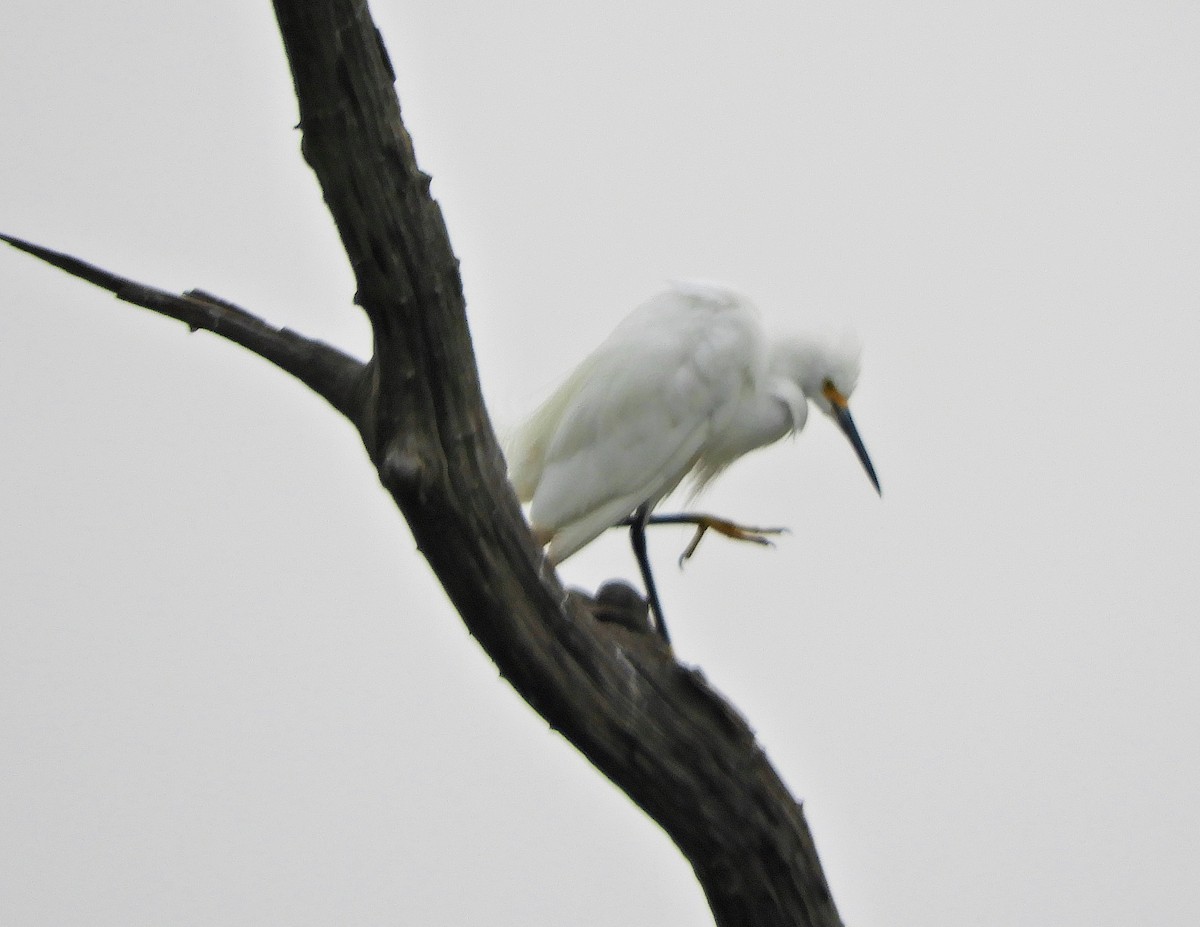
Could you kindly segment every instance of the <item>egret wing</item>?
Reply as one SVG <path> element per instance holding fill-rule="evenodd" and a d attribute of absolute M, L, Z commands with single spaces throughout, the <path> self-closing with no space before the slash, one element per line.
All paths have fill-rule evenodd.
<path fill-rule="evenodd" d="M 647 302 L 632 313 L 535 414 L 513 443 L 510 454 L 513 482 L 522 498 L 531 500 L 531 518 L 537 527 L 553 537 L 550 556 L 558 562 L 645 503 L 658 503 L 692 468 L 713 434 L 722 429 L 761 371 L 761 336 L 751 307 L 726 291 L 676 289 Z"/>

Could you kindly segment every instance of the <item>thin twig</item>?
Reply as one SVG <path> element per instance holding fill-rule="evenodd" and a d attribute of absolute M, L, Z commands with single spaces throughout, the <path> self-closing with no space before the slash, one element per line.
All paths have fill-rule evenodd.
<path fill-rule="evenodd" d="M 296 377 L 328 401 L 341 413 L 357 423 L 359 416 L 359 389 L 366 367 L 362 362 L 325 343 L 308 338 L 287 328 L 276 328 L 238 306 L 199 290 L 175 294 L 131 280 L 66 254 L 43 247 L 6 234 L 0 234 L 0 241 L 112 293 L 119 299 L 185 323 L 191 331 L 205 330 L 240 345 Z"/>

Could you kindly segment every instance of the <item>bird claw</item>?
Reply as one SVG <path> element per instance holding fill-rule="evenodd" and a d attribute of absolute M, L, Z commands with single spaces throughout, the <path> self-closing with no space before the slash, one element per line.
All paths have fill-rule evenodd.
<path fill-rule="evenodd" d="M 677 514 L 652 514 L 645 518 L 645 525 L 678 525 L 683 524 L 694 525 L 696 530 L 690 542 L 679 558 L 678 563 L 680 567 L 693 555 L 705 533 L 710 529 L 734 540 L 745 541 L 765 546 L 775 546 L 769 535 L 789 534 L 789 529 L 782 527 L 761 527 L 743 526 L 731 521 L 708 514 L 679 513 Z M 639 516 L 635 515 L 618 522 L 617 526 L 634 526 Z"/>
<path fill-rule="evenodd" d="M 775 542 L 767 535 L 776 535 L 788 533 L 788 529 L 783 527 L 762 527 L 742 526 L 730 521 L 712 516 L 696 516 L 696 530 L 690 542 L 678 559 L 678 565 L 682 569 L 687 560 L 692 557 L 705 533 L 711 529 L 722 535 L 735 540 L 750 542 L 764 546 L 773 547 Z"/>

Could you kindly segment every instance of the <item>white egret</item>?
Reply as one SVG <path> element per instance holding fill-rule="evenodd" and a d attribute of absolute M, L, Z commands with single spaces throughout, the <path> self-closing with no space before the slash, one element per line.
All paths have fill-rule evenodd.
<path fill-rule="evenodd" d="M 810 403 L 832 418 L 846 435 L 877 491 L 880 485 L 847 406 L 859 375 L 858 348 L 799 337 L 766 338 L 752 302 L 732 290 L 705 283 L 681 283 L 643 303 L 586 359 L 516 433 L 508 447 L 510 477 L 521 501 L 529 503 L 532 528 L 552 564 L 560 563 L 612 526 L 627 523 L 658 631 L 669 641 L 646 553 L 644 529 L 655 506 L 688 476 L 693 482 L 693 496 L 740 456 L 804 428 Z M 724 532 L 740 536 L 735 526 L 722 522 Z"/>

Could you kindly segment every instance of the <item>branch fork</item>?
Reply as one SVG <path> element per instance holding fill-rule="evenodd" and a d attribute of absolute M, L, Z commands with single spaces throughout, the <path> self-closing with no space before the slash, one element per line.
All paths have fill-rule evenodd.
<path fill-rule="evenodd" d="M 626 592 L 602 589 L 593 600 L 566 593 L 531 536 L 510 485 L 480 392 L 458 270 L 439 207 L 429 194 L 429 178 L 418 169 L 401 114 L 386 53 L 364 0 L 274 0 L 299 104 L 303 154 L 315 172 L 357 278 L 357 302 L 371 319 L 375 354 L 366 364 L 329 345 L 271 325 L 232 303 L 198 289 L 177 295 L 130 280 L 68 255 L 4 234 L 0 240 L 132 303 L 235 342 L 298 378 L 356 425 L 386 487 L 409 523 L 414 537 L 468 628 L 520 694 L 667 832 L 691 863 L 720 927 L 841 927 L 804 815 L 763 753 L 745 721 L 696 671 L 680 666 L 655 636 L 631 632 L 639 608 Z M 716 518 L 701 525 L 683 560 L 708 529 L 766 545 L 777 529 L 748 529 Z"/>

